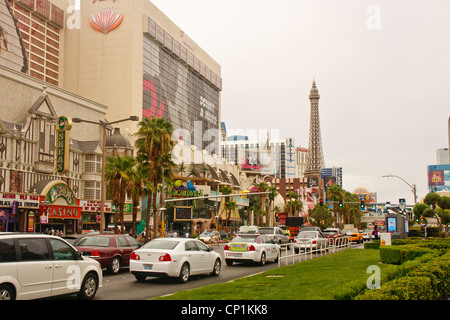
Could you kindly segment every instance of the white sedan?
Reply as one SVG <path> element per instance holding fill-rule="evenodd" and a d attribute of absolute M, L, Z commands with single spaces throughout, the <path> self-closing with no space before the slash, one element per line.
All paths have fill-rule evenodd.
<path fill-rule="evenodd" d="M 323 236 L 322 232 L 314 231 L 303 231 L 298 234 L 296 238 L 294 238 L 294 249 L 297 254 L 301 250 L 315 250 L 324 249 L 328 250 L 329 246 L 329 240 Z"/>
<path fill-rule="evenodd" d="M 210 247 L 198 240 L 186 238 L 158 238 L 147 243 L 140 248 L 134 251 L 131 255 L 129 269 L 139 282 L 143 281 L 148 277 L 173 277 L 177 278 L 182 282 L 188 282 L 190 275 L 205 274 L 210 274 L 217 277 L 220 274 L 222 261 L 220 254 L 216 252 Z"/>
<path fill-rule="evenodd" d="M 265 264 L 267 260 L 279 261 L 280 246 L 273 241 L 270 237 L 257 234 L 238 234 L 231 242 L 224 247 L 224 255 L 226 264 L 230 266 L 235 262 L 257 262 L 261 265 Z"/>

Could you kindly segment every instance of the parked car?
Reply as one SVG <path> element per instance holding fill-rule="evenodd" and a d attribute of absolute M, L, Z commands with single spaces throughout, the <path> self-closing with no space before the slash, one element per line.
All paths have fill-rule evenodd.
<path fill-rule="evenodd" d="M 221 256 L 210 247 L 197 239 L 181 238 L 158 238 L 147 243 L 139 249 L 135 250 L 131 255 L 130 266 L 130 272 L 136 277 L 137 281 L 142 282 L 148 277 L 173 277 L 178 278 L 180 282 L 187 282 L 191 275 L 204 274 L 210 274 L 213 276 L 218 276 L 221 270 L 222 260 Z"/>
<path fill-rule="evenodd" d="M 297 254 L 301 250 L 307 251 L 308 250 L 329 249 L 329 241 L 321 232 L 312 230 L 310 231 L 301 231 L 294 240 L 294 249 Z"/>
<path fill-rule="evenodd" d="M 137 240 L 128 235 L 108 234 L 104 234 L 102 235 L 91 235 L 80 238 L 74 245 L 80 251 L 85 255 L 96 260 L 100 263 L 102 268 L 106 268 L 113 274 L 117 274 L 120 270 L 120 268 L 129 266 L 130 257 L 132 252 L 140 246 Z"/>
<path fill-rule="evenodd" d="M 342 238 L 344 235 L 342 231 L 338 228 L 327 228 L 323 230 L 322 233 L 329 241 L 330 245 L 334 245 L 335 242 L 337 238 Z"/>
<path fill-rule="evenodd" d="M 39 234 L 11 233 L 0 233 L 0 300 L 19 300 L 36 299 L 66 294 L 77 293 L 80 299 L 93 299 L 98 289 L 102 286 L 103 276 L 99 263 L 94 260 L 84 256 L 66 241 L 59 237 Z"/>
<path fill-rule="evenodd" d="M 286 234 L 284 230 L 278 227 L 261 227 L 260 229 L 259 227 L 259 232 L 261 235 L 265 235 L 269 237 L 276 243 L 282 245 L 280 244 L 285 244 L 289 243 L 290 239 L 289 240 L 289 235 Z"/>
<path fill-rule="evenodd" d="M 235 237 L 231 242 L 224 247 L 224 255 L 226 264 L 230 266 L 235 262 L 256 262 L 264 266 L 267 260 L 271 260 L 278 261 L 280 252 L 280 246 L 269 237 L 264 235 L 240 234 Z"/>
<path fill-rule="evenodd" d="M 351 228 L 353 229 L 344 229 L 342 230 L 345 235 L 351 237 L 351 241 L 354 242 L 361 243 L 363 242 L 363 238 L 361 234 L 356 228 Z"/>
<path fill-rule="evenodd" d="M 363 242 L 364 241 L 374 240 L 375 238 L 375 236 L 373 234 L 374 229 L 373 228 L 370 228 L 366 229 L 361 232 L 363 238 Z"/>

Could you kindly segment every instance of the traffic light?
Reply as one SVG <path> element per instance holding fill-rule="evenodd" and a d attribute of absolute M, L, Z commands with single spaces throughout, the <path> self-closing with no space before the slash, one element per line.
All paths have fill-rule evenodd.
<path fill-rule="evenodd" d="M 365 202 L 361 200 L 360 203 L 361 210 L 365 210 Z"/>
<path fill-rule="evenodd" d="M 339 200 L 339 207 L 342 208 L 343 208 L 343 201 L 341 200 Z"/>
<path fill-rule="evenodd" d="M 324 201 L 322 200 L 324 199 L 320 199 L 319 204 L 321 206 L 323 206 Z"/>

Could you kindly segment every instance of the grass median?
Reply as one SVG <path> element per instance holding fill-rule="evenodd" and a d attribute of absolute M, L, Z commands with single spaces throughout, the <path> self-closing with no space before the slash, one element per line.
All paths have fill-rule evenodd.
<path fill-rule="evenodd" d="M 351 292 L 356 287 L 364 286 L 371 274 L 366 272 L 369 266 L 375 265 L 380 267 L 381 274 L 388 273 L 396 268 L 397 266 L 381 264 L 379 251 L 374 249 L 347 249 L 347 250 L 284 267 L 270 270 L 254 276 L 238 279 L 231 282 L 211 285 L 200 288 L 178 292 L 170 296 L 155 298 L 159 300 L 335 300 L 337 296 L 341 299 L 349 295 L 346 291 Z M 231 268 L 239 268 L 238 264 Z"/>

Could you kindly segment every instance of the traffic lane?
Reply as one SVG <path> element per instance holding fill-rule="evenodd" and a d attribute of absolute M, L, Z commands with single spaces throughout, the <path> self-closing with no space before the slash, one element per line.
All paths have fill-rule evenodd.
<path fill-rule="evenodd" d="M 206 286 L 212 284 L 228 282 L 240 278 L 260 273 L 271 269 L 278 268 L 278 263 L 269 261 L 263 266 L 253 263 L 235 263 L 231 266 L 227 266 L 223 258 L 221 272 L 218 277 L 214 277 L 207 275 L 192 276 L 187 283 L 178 283 L 176 279 L 159 278 L 149 277 L 143 282 L 138 282 L 133 275 L 129 273 L 128 269 L 124 269 L 117 275 L 111 275 L 105 274 L 102 288 L 98 292 L 95 299 L 100 300 L 144 300 L 175 293 L 179 291 L 188 290 Z M 214 247 L 214 250 L 221 254 L 222 258 L 224 257 L 223 246 L 218 247 Z M 284 267 L 286 263 L 291 264 L 289 260 L 282 259 L 279 264 Z M 309 260 L 311 256 L 308 254 L 304 260 Z M 287 254 L 282 249 L 282 256 Z M 317 256 L 314 252 L 313 258 Z"/>
<path fill-rule="evenodd" d="M 218 283 L 224 283 L 239 278 L 245 277 L 278 267 L 278 263 L 269 262 L 264 266 L 259 266 L 252 263 L 245 264 L 237 263 L 232 266 L 227 266 L 223 261 L 221 272 L 218 277 L 214 277 L 206 275 L 191 276 L 190 280 L 186 283 L 178 283 L 176 279 L 172 279 L 148 277 L 144 282 L 138 282 L 133 275 L 129 273 L 127 269 L 122 270 L 118 275 L 105 275 L 102 288 L 98 292 L 95 298 L 97 300 L 144 300 L 175 293 L 179 291 L 188 290 Z"/>

